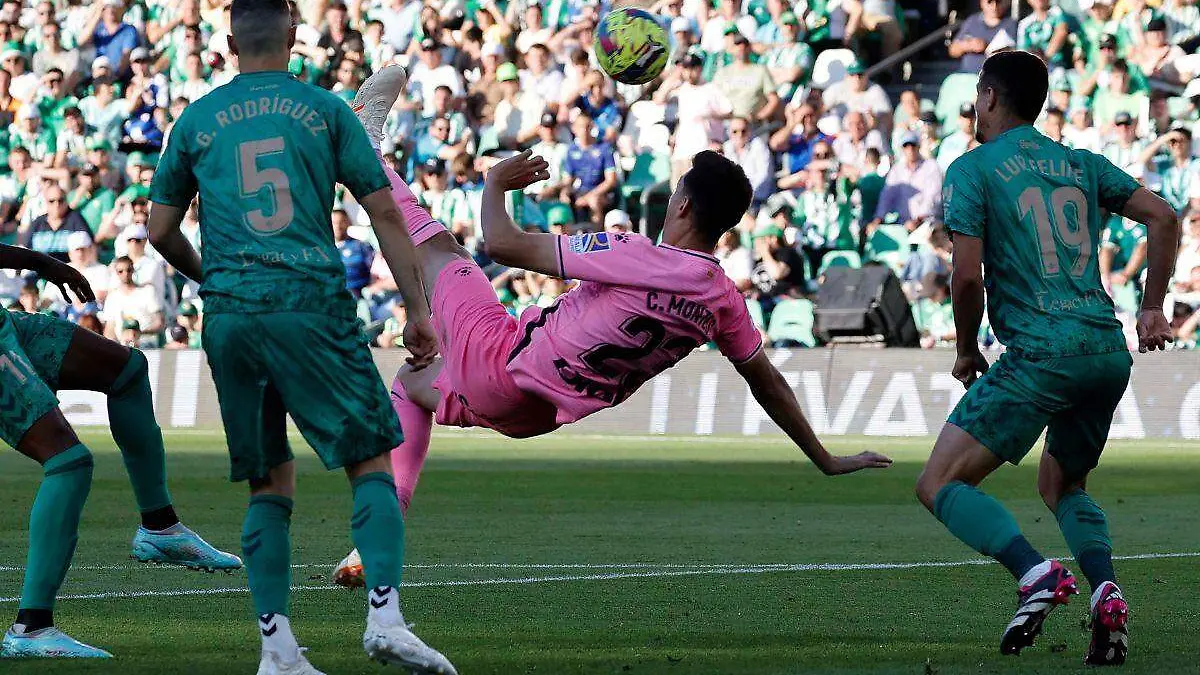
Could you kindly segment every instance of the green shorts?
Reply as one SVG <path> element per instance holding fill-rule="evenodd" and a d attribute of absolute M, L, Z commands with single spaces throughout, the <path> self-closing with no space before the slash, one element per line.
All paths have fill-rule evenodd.
<path fill-rule="evenodd" d="M 1103 354 L 1031 360 L 1005 353 L 966 393 L 952 412 L 947 422 L 962 429 L 1004 461 L 1018 464 L 1048 428 L 1046 449 L 1059 463 L 1070 480 L 1080 479 L 1096 466 L 1106 441 L 1113 416 L 1129 382 L 1132 358 L 1127 351 Z"/>
<path fill-rule="evenodd" d="M 55 392 L 57 388 L 62 361 L 70 345 L 76 326 L 54 316 L 0 310 L 0 438 L 15 448 L 27 431 L 36 421 L 59 405 Z"/>
<path fill-rule="evenodd" d="M 286 417 L 289 413 L 306 440 L 315 450 L 328 470 L 346 467 L 386 453 L 401 442 L 400 425 L 374 361 L 359 321 L 310 313 L 284 312 L 260 314 L 211 314 L 206 316 L 202 340 L 215 385 L 231 458 L 231 477 L 234 481 L 263 478 L 269 470 L 293 458 L 286 436 Z"/>

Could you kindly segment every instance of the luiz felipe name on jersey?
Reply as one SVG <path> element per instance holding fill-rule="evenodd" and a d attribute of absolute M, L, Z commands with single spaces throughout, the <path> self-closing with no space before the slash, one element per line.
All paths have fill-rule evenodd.
<path fill-rule="evenodd" d="M 289 97 L 277 95 L 266 96 L 235 102 L 215 112 L 212 117 L 212 131 L 201 131 L 196 134 L 196 142 L 202 147 L 207 147 L 221 130 L 233 124 L 257 117 L 270 115 L 288 117 L 300 123 L 302 127 L 315 137 L 329 129 L 324 117 L 309 105 L 302 102 L 298 102 Z"/>
<path fill-rule="evenodd" d="M 1078 185 L 1083 186 L 1083 174 L 1082 169 L 1075 167 L 1066 160 L 1056 160 L 1044 159 L 1032 160 L 1022 155 L 1013 155 L 1003 160 L 994 170 L 998 178 L 1007 183 L 1024 173 L 1031 172 L 1054 178 L 1065 178 L 1073 181 Z M 1034 143 L 1031 141 L 1022 141 L 1022 143 Z"/>

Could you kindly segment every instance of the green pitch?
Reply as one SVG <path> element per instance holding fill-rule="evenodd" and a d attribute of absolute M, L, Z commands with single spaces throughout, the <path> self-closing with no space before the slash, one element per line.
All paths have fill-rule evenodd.
<path fill-rule="evenodd" d="M 1039 643 L 1020 658 L 1001 658 L 997 641 L 1015 603 L 1014 585 L 999 566 L 960 565 L 878 569 L 878 564 L 970 561 L 974 557 L 915 502 L 911 489 L 930 440 L 852 439 L 833 442 L 841 453 L 868 447 L 891 453 L 899 461 L 891 470 L 826 479 L 782 441 L 551 437 L 530 442 L 447 433 L 437 437 L 409 519 L 406 615 L 421 636 L 452 658 L 464 675 L 606 673 L 661 675 L 1060 673 L 1088 672 L 1079 665 L 1089 635 L 1083 630 L 1085 596 L 1053 614 Z M 135 523 L 133 500 L 119 459 L 106 434 L 88 433 L 85 440 L 96 450 L 96 474 L 76 558 L 64 594 L 106 596 L 101 599 L 65 599 L 58 605 L 59 624 L 74 636 L 112 651 L 118 659 L 107 663 L 4 663 L 4 674 L 63 673 L 253 673 L 260 649 L 244 577 L 137 566 L 126 558 Z M 390 672 L 364 658 L 360 646 L 365 596 L 328 587 L 328 567 L 347 552 L 350 497 L 343 476 L 321 472 L 312 453 L 300 452 L 301 474 L 292 531 L 295 547 L 293 624 L 314 665 L 332 674 Z M 1109 511 L 1118 555 L 1200 553 L 1200 449 L 1197 444 L 1123 443 L 1107 455 L 1089 488 Z M 1200 556 L 1118 561 L 1117 568 L 1132 606 L 1130 661 L 1122 673 L 1194 673 Z M 227 483 L 223 439 L 215 433 L 175 433 L 168 436 L 173 494 L 183 520 L 221 548 L 237 551 L 244 488 Z M 25 520 L 40 473 L 32 463 L 7 450 L 0 454 L 0 594 L 0 621 L 11 621 L 23 563 Z M 1055 524 L 1036 496 L 1034 463 L 1025 468 L 1001 470 L 987 488 L 1012 508 L 1032 542 L 1048 554 L 1067 554 Z M 820 562 L 868 567 L 802 568 Z"/>

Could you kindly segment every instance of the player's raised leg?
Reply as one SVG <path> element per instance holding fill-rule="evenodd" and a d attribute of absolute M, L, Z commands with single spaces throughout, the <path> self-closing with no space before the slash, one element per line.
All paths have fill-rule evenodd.
<path fill-rule="evenodd" d="M 141 524 L 133 539 L 132 556 L 139 561 L 179 565 L 195 569 L 232 571 L 242 566 L 239 557 L 218 550 L 180 522 L 167 489 L 165 451 L 161 431 L 155 419 L 146 358 L 139 350 L 127 348 L 93 333 L 62 321 L 57 321 L 43 331 L 39 344 L 64 343 L 57 383 L 59 388 L 97 391 L 107 394 L 109 421 L 113 437 L 121 452 L 141 516 Z"/>
<path fill-rule="evenodd" d="M 916 490 L 919 499 L 956 537 L 977 551 L 1002 563 L 1018 582 L 1018 606 L 1015 616 L 1004 631 L 1001 642 L 1001 653 L 1015 654 L 1031 644 L 1041 630 L 1044 620 L 1057 605 L 1066 603 L 1069 595 L 1077 593 L 1074 578 L 1060 563 L 1048 560 L 1034 549 L 1024 536 L 1010 512 L 996 500 L 979 489 L 978 484 L 1003 463 L 1003 459 L 955 424 L 953 415 L 950 422 L 943 427 L 930 458 L 918 481 Z M 970 390 L 964 401 L 972 398 Z"/>

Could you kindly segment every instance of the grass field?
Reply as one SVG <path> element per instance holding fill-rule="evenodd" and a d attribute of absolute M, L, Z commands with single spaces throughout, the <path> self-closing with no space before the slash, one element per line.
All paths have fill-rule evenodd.
<path fill-rule="evenodd" d="M 841 453 L 869 447 L 891 453 L 898 461 L 890 470 L 826 479 L 781 440 L 580 438 L 561 435 L 526 442 L 450 433 L 438 437 L 408 520 L 406 615 L 421 636 L 453 659 L 463 675 L 603 673 L 715 675 L 830 674 L 1075 673 L 1088 640 L 1083 596 L 1051 617 L 1041 641 L 1020 658 L 1001 658 L 996 645 L 1015 602 L 1012 581 L 999 566 L 971 564 L 975 558 L 916 503 L 910 490 L 928 449 L 929 440 L 847 439 L 832 442 Z M 106 434 L 88 433 L 85 440 L 97 453 L 96 474 L 75 562 L 58 607 L 59 624 L 70 633 L 117 654 L 107 663 L 4 662 L 0 674 L 42 673 L 252 673 L 257 666 L 258 640 L 244 574 L 216 575 L 134 565 L 126 556 L 137 518 L 120 459 Z M 1194 554 L 1121 561 L 1117 568 L 1132 606 L 1132 653 L 1124 673 L 1195 673 L 1200 579 L 1200 449 L 1195 444 L 1125 443 L 1113 447 L 1089 487 L 1109 512 L 1118 555 Z M 311 453 L 298 451 L 302 471 L 292 528 L 294 576 L 293 624 L 313 663 L 331 675 L 385 672 L 362 655 L 360 644 L 365 597 L 328 586 L 328 567 L 348 550 L 349 493 L 342 475 L 323 473 Z M 242 487 L 227 483 L 223 438 L 216 433 L 174 433 L 168 438 L 174 497 L 183 520 L 220 547 L 236 551 L 245 498 Z M 0 455 L 0 612 L 15 613 L 24 556 L 26 519 L 40 473 L 33 463 L 7 451 Z M 1014 510 L 1034 545 L 1057 557 L 1067 553 L 1052 518 L 1037 498 L 1033 464 L 1001 471 L 986 487 Z"/>

